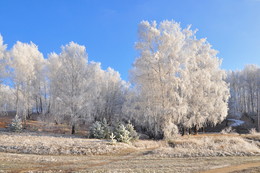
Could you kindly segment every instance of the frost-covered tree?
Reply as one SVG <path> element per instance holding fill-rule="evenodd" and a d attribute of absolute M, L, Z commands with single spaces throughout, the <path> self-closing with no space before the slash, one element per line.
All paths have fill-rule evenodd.
<path fill-rule="evenodd" d="M 6 48 L 7 48 L 7 44 L 6 46 L 3 42 L 3 38 L 0 34 L 0 112 L 5 112 L 7 107 L 8 101 L 7 99 L 6 101 L 6 96 L 10 94 L 9 89 L 10 88 L 3 84 L 4 80 L 5 77 L 7 76 L 6 71 L 7 62 L 8 60 Z"/>
<path fill-rule="evenodd" d="M 224 80 L 225 76 L 225 72 L 219 68 L 220 64 L 220 60 L 216 56 L 217 52 L 211 48 L 210 44 L 204 39 L 197 39 L 195 36 L 195 31 L 190 30 L 190 27 L 181 30 L 180 24 L 173 21 L 162 21 L 158 27 L 155 21 L 151 23 L 144 21 L 139 24 L 139 38 L 136 47 L 140 54 L 134 63 L 131 73 L 132 80 L 135 86 L 135 92 L 127 104 L 131 105 L 129 110 L 126 106 L 126 111 L 138 120 L 139 125 L 144 126 L 148 132 L 152 132 L 151 136 L 158 138 L 165 136 L 171 131 L 168 127 L 173 127 L 173 124 L 184 127 L 190 128 L 204 125 L 209 122 L 214 125 L 223 120 L 227 113 L 227 101 L 229 94 L 227 85 Z"/>
<path fill-rule="evenodd" d="M 92 108 L 92 113 L 94 120 L 101 120 L 105 118 L 110 122 L 117 121 L 122 118 L 122 107 L 124 103 L 125 99 L 125 94 L 127 91 L 128 87 L 127 83 L 120 78 L 120 74 L 111 68 L 109 68 L 106 70 L 102 70 L 100 66 L 100 63 L 95 63 L 91 62 L 90 67 L 91 74 L 93 81 L 92 81 L 94 88 L 92 88 L 93 93 L 95 93 L 92 98 L 93 103 Z"/>
<path fill-rule="evenodd" d="M 206 125 L 212 125 L 214 126 L 218 123 L 223 121 L 227 115 L 228 107 L 229 89 L 227 84 L 225 81 L 226 75 L 225 71 L 220 69 L 221 61 L 217 56 L 217 51 L 211 48 L 211 45 L 204 39 L 197 40 L 195 37 L 191 40 L 193 41 L 189 40 L 189 49 L 190 51 L 187 55 L 187 61 L 185 65 L 185 71 L 186 75 L 183 75 L 182 79 L 185 83 L 186 87 L 187 94 L 185 98 L 187 102 L 188 110 L 184 117 L 183 122 L 184 126 L 190 128 L 195 127 L 195 133 L 197 133 L 198 128 L 202 127 Z"/>
<path fill-rule="evenodd" d="M 44 60 L 43 56 L 41 52 L 39 52 L 38 48 L 33 42 L 27 43 L 23 43 L 18 41 L 13 47 L 9 53 L 10 59 L 9 63 L 10 71 L 10 77 L 12 81 L 15 90 L 16 104 L 16 113 L 19 117 L 23 116 L 24 120 L 32 113 L 33 109 L 33 99 L 35 92 L 36 88 L 38 89 L 38 82 L 40 74 L 42 63 L 43 65 Z"/>
<path fill-rule="evenodd" d="M 58 55 L 54 53 L 49 55 L 49 77 L 51 85 L 51 89 L 50 93 L 52 98 L 51 99 L 51 111 L 53 115 L 58 116 L 62 116 L 62 118 L 69 118 L 72 129 L 71 133 L 74 134 L 75 132 L 75 127 L 79 119 L 86 117 L 89 105 L 88 106 L 88 102 L 91 92 L 89 86 L 90 86 L 89 79 L 90 77 L 87 72 L 87 62 L 88 58 L 85 47 L 77 44 L 71 41 L 68 45 L 62 47 L 62 52 Z"/>
<path fill-rule="evenodd" d="M 12 120 L 11 124 L 10 125 L 10 130 L 14 132 L 21 132 L 23 127 L 21 118 L 16 114 L 16 115 Z"/>
<path fill-rule="evenodd" d="M 7 45 L 3 43 L 3 38 L 0 34 L 0 83 L 4 82 L 3 81 L 3 79 L 5 76 L 6 75 L 5 68 L 7 64 L 7 53 L 6 51 Z"/>
<path fill-rule="evenodd" d="M 12 111 L 15 110 L 15 97 L 14 93 L 15 93 L 14 89 L 7 85 L 1 84 L 0 85 L 0 111 L 2 114 L 6 114 L 8 111 Z"/>

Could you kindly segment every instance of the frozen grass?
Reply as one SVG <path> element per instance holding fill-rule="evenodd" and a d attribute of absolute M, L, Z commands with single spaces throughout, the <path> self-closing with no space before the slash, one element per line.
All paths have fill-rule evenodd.
<path fill-rule="evenodd" d="M 255 128 L 253 128 L 249 130 L 249 134 L 254 135 L 260 135 L 260 133 L 257 132 Z"/>
<path fill-rule="evenodd" d="M 252 143 L 253 143 L 259 147 L 260 149 L 260 133 L 255 131 L 255 132 L 252 133 L 252 131 L 250 134 L 242 135 L 241 136 L 246 139 Z"/>
<path fill-rule="evenodd" d="M 258 134 L 250 135 L 252 134 L 244 135 L 216 135 L 212 136 L 208 135 L 188 136 L 183 137 L 177 136 L 173 139 L 169 141 L 137 140 L 131 144 L 121 143 L 117 143 L 113 146 L 108 140 L 89 139 L 68 135 L 64 135 L 37 133 L 18 133 L 0 132 L 0 152 L 35 154 L 48 155 L 113 155 L 142 150 L 147 150 L 146 154 L 155 156 L 172 157 L 200 157 L 223 156 L 260 156 L 260 135 Z"/>
<path fill-rule="evenodd" d="M 103 140 L 92 139 L 80 138 L 65 136 L 53 135 L 53 136 L 41 134 L 41 135 L 34 133 L 8 133 L 2 132 L 0 135 L 0 151 L 3 152 L 19 153 L 36 154 L 44 154 L 57 155 L 61 154 L 70 155 L 98 155 L 111 154 L 116 153 L 122 150 L 132 147 L 123 143 L 119 143 L 115 145 L 111 145 L 109 141 Z"/>
<path fill-rule="evenodd" d="M 159 156 L 176 157 L 199 157 L 204 156 L 202 157 L 227 156 L 249 156 L 260 155 L 260 149 L 254 141 L 249 141 L 239 136 L 223 136 L 215 136 L 187 137 L 179 137 L 175 139 L 168 142 L 170 146 L 157 149 L 152 153 Z"/>

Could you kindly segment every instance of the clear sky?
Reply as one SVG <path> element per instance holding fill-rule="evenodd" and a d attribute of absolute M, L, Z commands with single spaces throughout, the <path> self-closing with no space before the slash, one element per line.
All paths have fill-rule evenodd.
<path fill-rule="evenodd" d="M 255 64 L 260 65 L 260 0 L 0 0 L 0 31 L 9 50 L 17 40 L 24 42 L 28 42 L 32 41 L 39 46 L 39 49 L 47 58 L 47 54 L 54 51 L 60 53 L 60 46 L 72 41 L 86 46 L 87 51 L 89 55 L 89 60 L 101 62 L 103 68 L 111 67 L 120 72 L 123 79 L 128 80 L 128 71 L 131 67 L 137 54 L 134 48 L 134 44 L 137 40 L 137 28 L 140 21 L 145 20 L 151 21 L 155 20 L 159 22 L 166 19 L 170 20 L 174 20 L 181 23 L 183 28 L 192 23 L 192 29 L 198 29 L 197 36 L 199 38 L 206 37 L 213 47 L 219 51 L 219 57 L 223 59 L 222 68 L 229 70 L 241 69 L 247 64 Z"/>

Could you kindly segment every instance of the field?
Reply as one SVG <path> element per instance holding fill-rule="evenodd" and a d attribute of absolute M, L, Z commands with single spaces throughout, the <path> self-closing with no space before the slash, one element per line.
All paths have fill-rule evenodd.
<path fill-rule="evenodd" d="M 260 157 L 255 156 L 247 157 L 215 157 L 181 158 L 155 157 L 148 154 L 150 150 L 145 150 L 143 151 L 139 151 L 110 156 L 52 156 L 40 155 L 24 154 L 0 153 L 0 159 L 1 165 L 0 165 L 2 172 L 141 172 L 203 172 L 214 173 L 245 170 L 259 172 L 260 170 Z M 241 165 L 239 166 L 231 166 L 233 165 Z"/>
<path fill-rule="evenodd" d="M 182 137 L 178 137 L 174 140 L 168 141 L 158 141 L 140 140 L 130 144 L 120 143 L 113 145 L 107 140 L 88 139 L 84 138 L 65 135 L 50 134 L 24 133 L 17 134 L 15 133 L 1 132 L 0 137 L 0 168 L 1 172 L 189 172 L 230 172 L 234 172 L 244 170 L 244 172 L 260 172 L 260 153 L 259 148 L 255 148 L 257 145 L 246 140 L 246 138 L 254 139 L 258 139 L 259 136 L 218 135 L 203 135 Z M 222 144 L 222 149 L 218 150 L 219 155 L 215 154 L 213 146 L 205 146 L 204 150 L 200 149 L 198 153 L 196 147 L 193 152 L 188 146 L 199 147 L 205 140 L 207 141 L 213 139 L 214 143 L 222 141 L 227 144 L 231 141 L 236 148 L 236 142 L 244 141 L 244 148 L 239 148 L 235 151 L 231 151 Z M 199 152 L 202 156 L 196 156 Z M 219 144 L 215 144 L 216 149 Z"/>
<path fill-rule="evenodd" d="M 43 122 L 35 121 L 28 121 L 28 131 L 20 133 L 11 133 L 4 129 L 9 120 L 5 117 L 2 121 L 2 128 L 0 132 L 0 172 L 92 172 L 170 172 L 185 172 L 189 173 L 198 172 L 210 173 L 229 172 L 236 173 L 240 172 L 247 173 L 255 173 L 260 172 L 260 134 L 246 134 L 242 135 L 236 134 L 220 134 L 216 133 L 185 136 L 177 136 L 171 139 L 165 141 L 143 140 L 139 140 L 128 144 L 124 143 L 117 143 L 114 145 L 108 140 L 89 139 L 81 133 L 74 135 L 69 135 L 66 127 L 60 126 L 50 128 L 43 125 Z"/>

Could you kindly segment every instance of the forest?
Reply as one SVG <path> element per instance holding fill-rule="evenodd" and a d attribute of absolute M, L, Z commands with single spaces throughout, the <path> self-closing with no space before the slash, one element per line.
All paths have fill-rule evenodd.
<path fill-rule="evenodd" d="M 93 123 L 97 129 L 104 124 L 114 127 L 121 123 L 135 129 L 139 133 L 146 134 L 149 138 L 158 139 L 169 138 L 179 133 L 184 134 L 193 131 L 196 135 L 201 128 L 217 126 L 229 117 L 237 119 L 246 116 L 258 122 L 253 128 L 259 129 L 260 103 L 260 67 L 256 65 L 248 65 L 243 69 L 235 71 L 228 71 L 221 69 L 222 59 L 218 58 L 218 53 L 205 38 L 196 38 L 196 30 L 191 30 L 190 26 L 182 28 L 178 22 L 165 20 L 159 23 L 143 21 L 138 25 L 138 39 L 135 45 L 138 55 L 129 72 L 129 82 L 122 80 L 119 73 L 112 68 L 102 69 L 100 62 L 88 62 L 88 54 L 85 47 L 72 41 L 61 48 L 61 53 L 52 52 L 46 57 L 38 50 L 38 46 L 32 42 L 28 43 L 16 42 L 9 51 L 0 34 L 0 107 L 2 115 L 14 113 L 16 121 L 21 120 L 25 127 L 27 120 L 36 115 L 43 121 L 70 125 L 72 134 L 84 125 L 88 130 L 93 129 Z M 96 136 L 102 138 L 108 138 L 105 136 Z"/>

